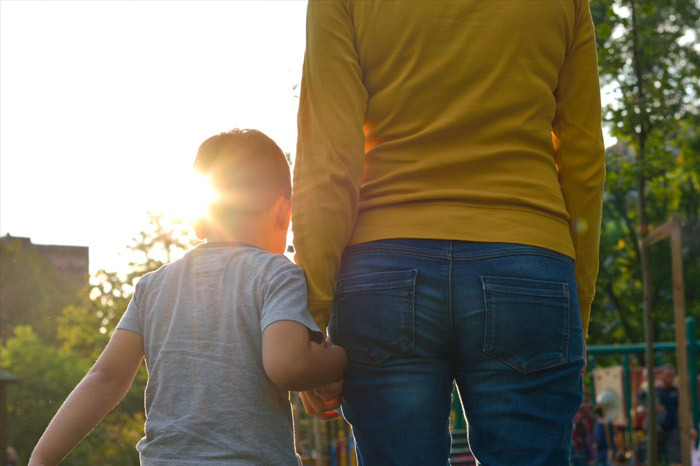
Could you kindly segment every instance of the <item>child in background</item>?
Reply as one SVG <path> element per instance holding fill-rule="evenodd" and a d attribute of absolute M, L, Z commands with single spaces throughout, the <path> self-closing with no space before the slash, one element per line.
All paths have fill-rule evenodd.
<path fill-rule="evenodd" d="M 600 405 L 596 405 L 594 408 L 595 419 L 594 434 L 594 442 L 596 453 L 596 466 L 610 466 L 613 462 L 613 458 L 617 450 L 614 441 L 614 434 L 615 436 L 614 426 L 611 420 L 605 417 L 604 408 Z"/>
<path fill-rule="evenodd" d="M 218 198 L 210 204 L 209 215 L 198 219 L 194 228 L 199 237 L 208 241 L 174 262 L 140 278 L 130 304 L 102 355 L 61 407 L 34 449 L 29 466 L 56 465 L 124 398 L 145 355 L 149 378 L 145 394 L 145 435 L 137 445 L 142 466 L 213 464 L 222 465 L 301 465 L 295 451 L 289 390 L 308 390 L 325 385 L 324 394 L 340 392 L 347 358 L 344 350 L 323 337 L 307 310 L 306 285 L 303 271 L 283 256 L 292 206 L 289 164 L 279 147 L 259 130 L 235 130 L 208 138 L 199 148 L 194 169 L 209 178 Z"/>

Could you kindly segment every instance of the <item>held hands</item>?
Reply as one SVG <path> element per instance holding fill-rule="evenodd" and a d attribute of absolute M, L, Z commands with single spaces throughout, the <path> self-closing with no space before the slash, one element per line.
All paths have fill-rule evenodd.
<path fill-rule="evenodd" d="M 312 416 L 322 420 L 329 420 L 338 418 L 340 416 L 336 410 L 341 404 L 341 395 L 344 384 L 344 379 L 342 378 L 314 390 L 305 391 L 300 393 L 300 397 L 307 413 Z"/>
<path fill-rule="evenodd" d="M 307 414 L 322 420 L 329 420 L 338 418 L 340 416 L 336 410 L 341 406 L 341 396 L 344 386 L 344 378 L 342 377 L 337 380 L 313 390 L 304 391 L 299 394 Z M 330 338 L 326 338 L 322 344 L 325 349 L 335 345 Z"/>

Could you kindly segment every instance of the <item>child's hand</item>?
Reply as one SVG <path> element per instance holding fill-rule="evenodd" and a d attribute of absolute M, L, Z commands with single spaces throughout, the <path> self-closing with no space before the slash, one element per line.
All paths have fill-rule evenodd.
<path fill-rule="evenodd" d="M 319 398 L 325 402 L 329 402 L 334 399 L 338 398 L 342 393 L 344 386 L 344 378 L 341 378 L 335 381 L 320 387 L 314 390 L 310 391 L 314 396 Z"/>
<path fill-rule="evenodd" d="M 325 401 L 318 396 L 312 391 L 300 392 L 300 397 L 307 413 L 312 416 L 321 420 L 331 420 L 340 417 L 339 413 L 335 410 L 341 405 L 341 397 L 339 396 L 333 398 L 328 401 Z"/>
<path fill-rule="evenodd" d="M 328 420 L 338 418 L 339 414 L 335 410 L 341 406 L 341 395 L 344 385 L 344 379 L 342 378 L 313 390 L 305 391 L 300 393 L 300 397 L 307 413 L 312 416 L 322 420 Z"/>

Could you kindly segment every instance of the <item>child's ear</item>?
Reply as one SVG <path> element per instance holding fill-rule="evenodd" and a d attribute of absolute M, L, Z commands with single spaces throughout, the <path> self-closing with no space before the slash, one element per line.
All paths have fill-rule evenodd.
<path fill-rule="evenodd" d="M 203 217 L 199 216 L 191 222 L 194 231 L 197 238 L 201 240 L 206 240 L 206 223 Z"/>
<path fill-rule="evenodd" d="M 292 211 L 291 208 L 291 201 L 288 197 L 281 196 L 278 200 L 276 206 L 277 222 L 281 229 L 286 230 L 288 229 Z"/>

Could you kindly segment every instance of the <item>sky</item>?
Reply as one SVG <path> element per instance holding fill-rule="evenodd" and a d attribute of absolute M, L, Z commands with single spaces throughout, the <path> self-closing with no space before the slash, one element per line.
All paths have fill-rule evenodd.
<path fill-rule="evenodd" d="M 297 99 L 295 87 L 299 84 L 303 59 L 306 0 L 202 1 L 24 1 L 0 0 L 0 235 L 30 237 L 33 243 L 89 246 L 91 270 L 128 271 L 129 256 L 125 245 L 148 225 L 148 212 L 176 216 L 183 213 L 190 197 L 185 188 L 198 145 L 209 136 L 237 127 L 260 129 L 276 140 L 284 152 L 295 153 Z"/>
<path fill-rule="evenodd" d="M 209 136 L 235 128 L 258 128 L 277 141 L 283 151 L 295 154 L 297 100 L 295 86 L 299 84 L 304 51 L 305 1 L 95 1 L 0 1 L 0 235 L 30 237 L 33 243 L 89 246 L 91 270 L 125 271 L 129 261 L 126 244 L 148 225 L 148 212 L 178 215 L 188 200 L 185 186 L 199 144 Z"/>

